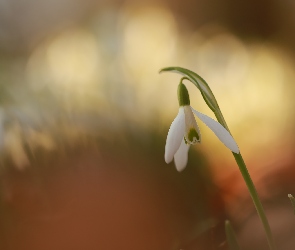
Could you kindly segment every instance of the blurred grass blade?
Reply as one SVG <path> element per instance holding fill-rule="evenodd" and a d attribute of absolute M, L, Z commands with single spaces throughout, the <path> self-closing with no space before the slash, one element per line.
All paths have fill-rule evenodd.
<path fill-rule="evenodd" d="M 225 229 L 227 240 L 229 247 L 230 250 L 238 250 L 240 249 L 237 241 L 236 236 L 231 225 L 230 221 L 228 220 L 226 220 L 225 223 Z"/>
<path fill-rule="evenodd" d="M 291 202 L 293 208 L 293 212 L 295 215 L 295 198 L 292 196 L 294 195 L 288 194 L 288 196 Z"/>
<path fill-rule="evenodd" d="M 167 67 L 160 70 L 160 74 L 162 72 L 174 72 L 183 75 L 195 85 L 200 91 L 206 103 L 213 112 L 219 110 L 219 107 L 215 98 L 210 88 L 204 79 L 200 76 L 194 72 L 184 68 L 178 67 Z"/>

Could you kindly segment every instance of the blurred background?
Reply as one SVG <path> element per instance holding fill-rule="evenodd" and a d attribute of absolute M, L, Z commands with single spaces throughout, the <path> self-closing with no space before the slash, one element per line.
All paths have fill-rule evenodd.
<path fill-rule="evenodd" d="M 176 90 L 181 76 L 174 74 L 158 74 L 161 67 L 180 66 L 196 72 L 206 80 L 212 89 L 234 137 L 238 143 L 265 208 L 277 245 L 284 250 L 295 249 L 295 219 L 287 194 L 295 194 L 294 146 L 295 142 L 294 98 L 295 32 L 294 1 L 237 1 L 189 0 L 179 1 L 157 0 L 152 1 L 138 0 L 76 0 L 42 1 L 0 0 L 0 166 L 0 248 L 4 250 L 53 250 L 98 249 L 159 250 L 228 249 L 223 226 L 226 218 L 232 222 L 242 249 L 268 249 L 263 229 L 232 155 L 204 125 L 200 124 L 203 142 L 190 149 L 188 167 L 179 174 L 172 163 L 168 165 L 164 162 L 164 148 L 168 129 L 178 111 Z M 201 112 L 213 117 L 197 89 L 187 82 L 192 106 Z"/>

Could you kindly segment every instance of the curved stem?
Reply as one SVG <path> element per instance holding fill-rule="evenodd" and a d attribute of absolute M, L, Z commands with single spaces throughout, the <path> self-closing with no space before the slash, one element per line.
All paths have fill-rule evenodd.
<path fill-rule="evenodd" d="M 265 212 L 255 187 L 242 156 L 239 152 L 239 154 L 233 153 L 233 155 L 239 167 L 241 173 L 249 191 L 251 197 L 253 201 L 254 205 L 261 220 L 264 228 L 269 246 L 271 250 L 275 250 L 276 249 L 271 231 L 268 220 L 265 214 Z M 219 108 L 214 113 L 219 123 L 222 124 L 230 133 L 229 129 L 221 112 Z"/>

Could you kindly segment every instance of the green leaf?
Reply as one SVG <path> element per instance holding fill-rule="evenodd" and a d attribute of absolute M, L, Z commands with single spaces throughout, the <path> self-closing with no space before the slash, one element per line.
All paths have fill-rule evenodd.
<path fill-rule="evenodd" d="M 229 249 L 232 250 L 239 250 L 240 248 L 237 241 L 236 236 L 229 220 L 226 220 L 225 223 L 225 229 L 227 240 L 228 246 L 229 244 Z"/>
<path fill-rule="evenodd" d="M 161 68 L 160 72 L 173 72 L 178 73 L 184 76 L 194 84 L 200 91 L 206 103 L 213 112 L 215 113 L 219 108 L 218 104 L 210 88 L 204 79 L 200 76 L 194 72 L 184 68 L 178 67 L 167 67 L 162 69 Z"/>

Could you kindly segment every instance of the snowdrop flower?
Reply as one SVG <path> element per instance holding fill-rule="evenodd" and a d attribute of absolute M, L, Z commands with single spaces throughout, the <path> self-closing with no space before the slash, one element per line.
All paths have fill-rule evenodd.
<path fill-rule="evenodd" d="M 201 133 L 194 116 L 195 115 L 211 129 L 223 144 L 227 147 L 233 152 L 239 154 L 239 149 L 235 141 L 228 131 L 219 123 L 207 116 L 195 110 L 190 106 L 190 102 L 189 95 L 187 89 L 183 83 L 181 82 L 178 87 L 179 110 L 178 114 L 172 123 L 169 130 L 167 137 L 165 148 L 165 160 L 167 164 L 171 162 L 174 157 L 175 166 L 178 171 L 182 171 L 186 167 L 188 158 L 188 151 L 190 146 L 201 142 Z"/>

